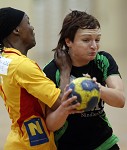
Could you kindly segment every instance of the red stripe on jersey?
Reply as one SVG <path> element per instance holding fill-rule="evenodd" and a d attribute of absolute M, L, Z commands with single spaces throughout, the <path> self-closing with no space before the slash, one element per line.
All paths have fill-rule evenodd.
<path fill-rule="evenodd" d="M 23 88 L 21 88 L 20 103 L 20 117 L 17 122 L 19 124 L 20 130 L 21 128 L 21 127 L 24 121 L 25 120 L 32 116 L 32 115 L 39 116 L 42 118 L 44 118 L 44 117 L 41 106 L 40 105 L 37 98 L 36 98 L 30 94 Z"/>
<path fill-rule="evenodd" d="M 22 56 L 16 52 L 12 51 L 5 51 L 5 50 L 2 52 L 7 53 L 14 53 L 20 56 Z"/>

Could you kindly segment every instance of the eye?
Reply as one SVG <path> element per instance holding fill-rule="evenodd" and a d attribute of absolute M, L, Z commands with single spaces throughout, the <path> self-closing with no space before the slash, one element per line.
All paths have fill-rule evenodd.
<path fill-rule="evenodd" d="M 97 39 L 95 40 L 97 44 L 98 43 L 100 42 L 100 39 Z"/>
<path fill-rule="evenodd" d="M 83 39 L 83 42 L 87 42 L 86 43 L 90 42 L 90 39 Z"/>

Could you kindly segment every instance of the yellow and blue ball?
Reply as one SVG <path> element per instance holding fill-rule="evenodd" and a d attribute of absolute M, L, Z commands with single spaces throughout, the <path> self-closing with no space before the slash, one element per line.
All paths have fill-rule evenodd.
<path fill-rule="evenodd" d="M 100 94 L 98 85 L 90 78 L 86 77 L 80 77 L 75 79 L 69 84 L 69 88 L 73 89 L 72 90 L 71 95 L 70 93 L 69 97 L 76 96 L 77 96 L 77 100 L 72 103 L 73 104 L 77 103 L 77 101 L 81 103 L 81 105 L 77 107 L 77 110 L 81 110 L 88 111 L 93 110 L 96 106 L 100 99 Z"/>

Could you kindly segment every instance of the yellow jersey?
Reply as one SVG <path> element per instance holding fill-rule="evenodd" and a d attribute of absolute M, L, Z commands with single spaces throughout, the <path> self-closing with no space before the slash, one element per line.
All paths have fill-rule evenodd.
<path fill-rule="evenodd" d="M 56 88 L 55 84 L 49 79 L 45 75 L 36 63 L 24 55 L 22 55 L 20 51 L 12 48 L 5 48 L 0 59 L 0 78 L 1 76 L 0 93 L 4 100 L 6 108 L 12 121 L 11 130 L 8 136 L 6 141 L 4 150 L 56 150 L 54 139 L 54 134 L 47 129 L 45 121 L 45 105 L 52 107 L 56 101 L 60 93 L 60 89 Z"/>

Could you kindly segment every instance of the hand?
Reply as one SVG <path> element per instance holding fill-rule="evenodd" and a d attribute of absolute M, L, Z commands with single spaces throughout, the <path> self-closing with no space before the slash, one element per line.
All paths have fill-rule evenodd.
<path fill-rule="evenodd" d="M 87 73 L 88 74 L 83 74 L 84 77 L 90 78 L 98 85 L 99 89 L 100 93 L 101 91 L 101 86 L 103 86 L 99 83 L 97 81 L 96 77 L 91 78 L 91 76 Z"/>
<path fill-rule="evenodd" d="M 81 105 L 80 104 L 77 100 L 77 103 L 71 104 L 78 99 L 76 98 L 78 97 L 74 96 L 70 98 L 69 99 L 69 95 L 72 91 L 72 89 L 68 89 L 68 84 L 64 90 L 64 94 L 62 99 L 61 106 L 64 112 L 68 114 L 69 116 L 69 114 L 82 113 L 85 111 L 83 110 L 78 111 L 80 110 L 76 110 L 77 107 Z"/>
<path fill-rule="evenodd" d="M 98 83 L 96 78 L 94 76 L 92 79 L 98 86 L 100 93 L 101 95 L 101 89 L 102 85 L 99 83 Z"/>
<path fill-rule="evenodd" d="M 92 77 L 87 73 L 88 74 L 83 74 L 82 73 L 83 77 L 90 78 Z"/>
<path fill-rule="evenodd" d="M 97 81 L 96 77 L 93 77 L 92 79 L 97 85 L 99 89 L 101 95 L 101 89 L 102 85 L 99 83 Z"/>
<path fill-rule="evenodd" d="M 54 56 L 55 61 L 57 66 L 60 70 L 60 71 L 64 71 L 65 72 L 66 71 L 70 73 L 72 67 L 72 63 L 69 55 L 66 50 L 58 49 L 56 49 Z"/>

